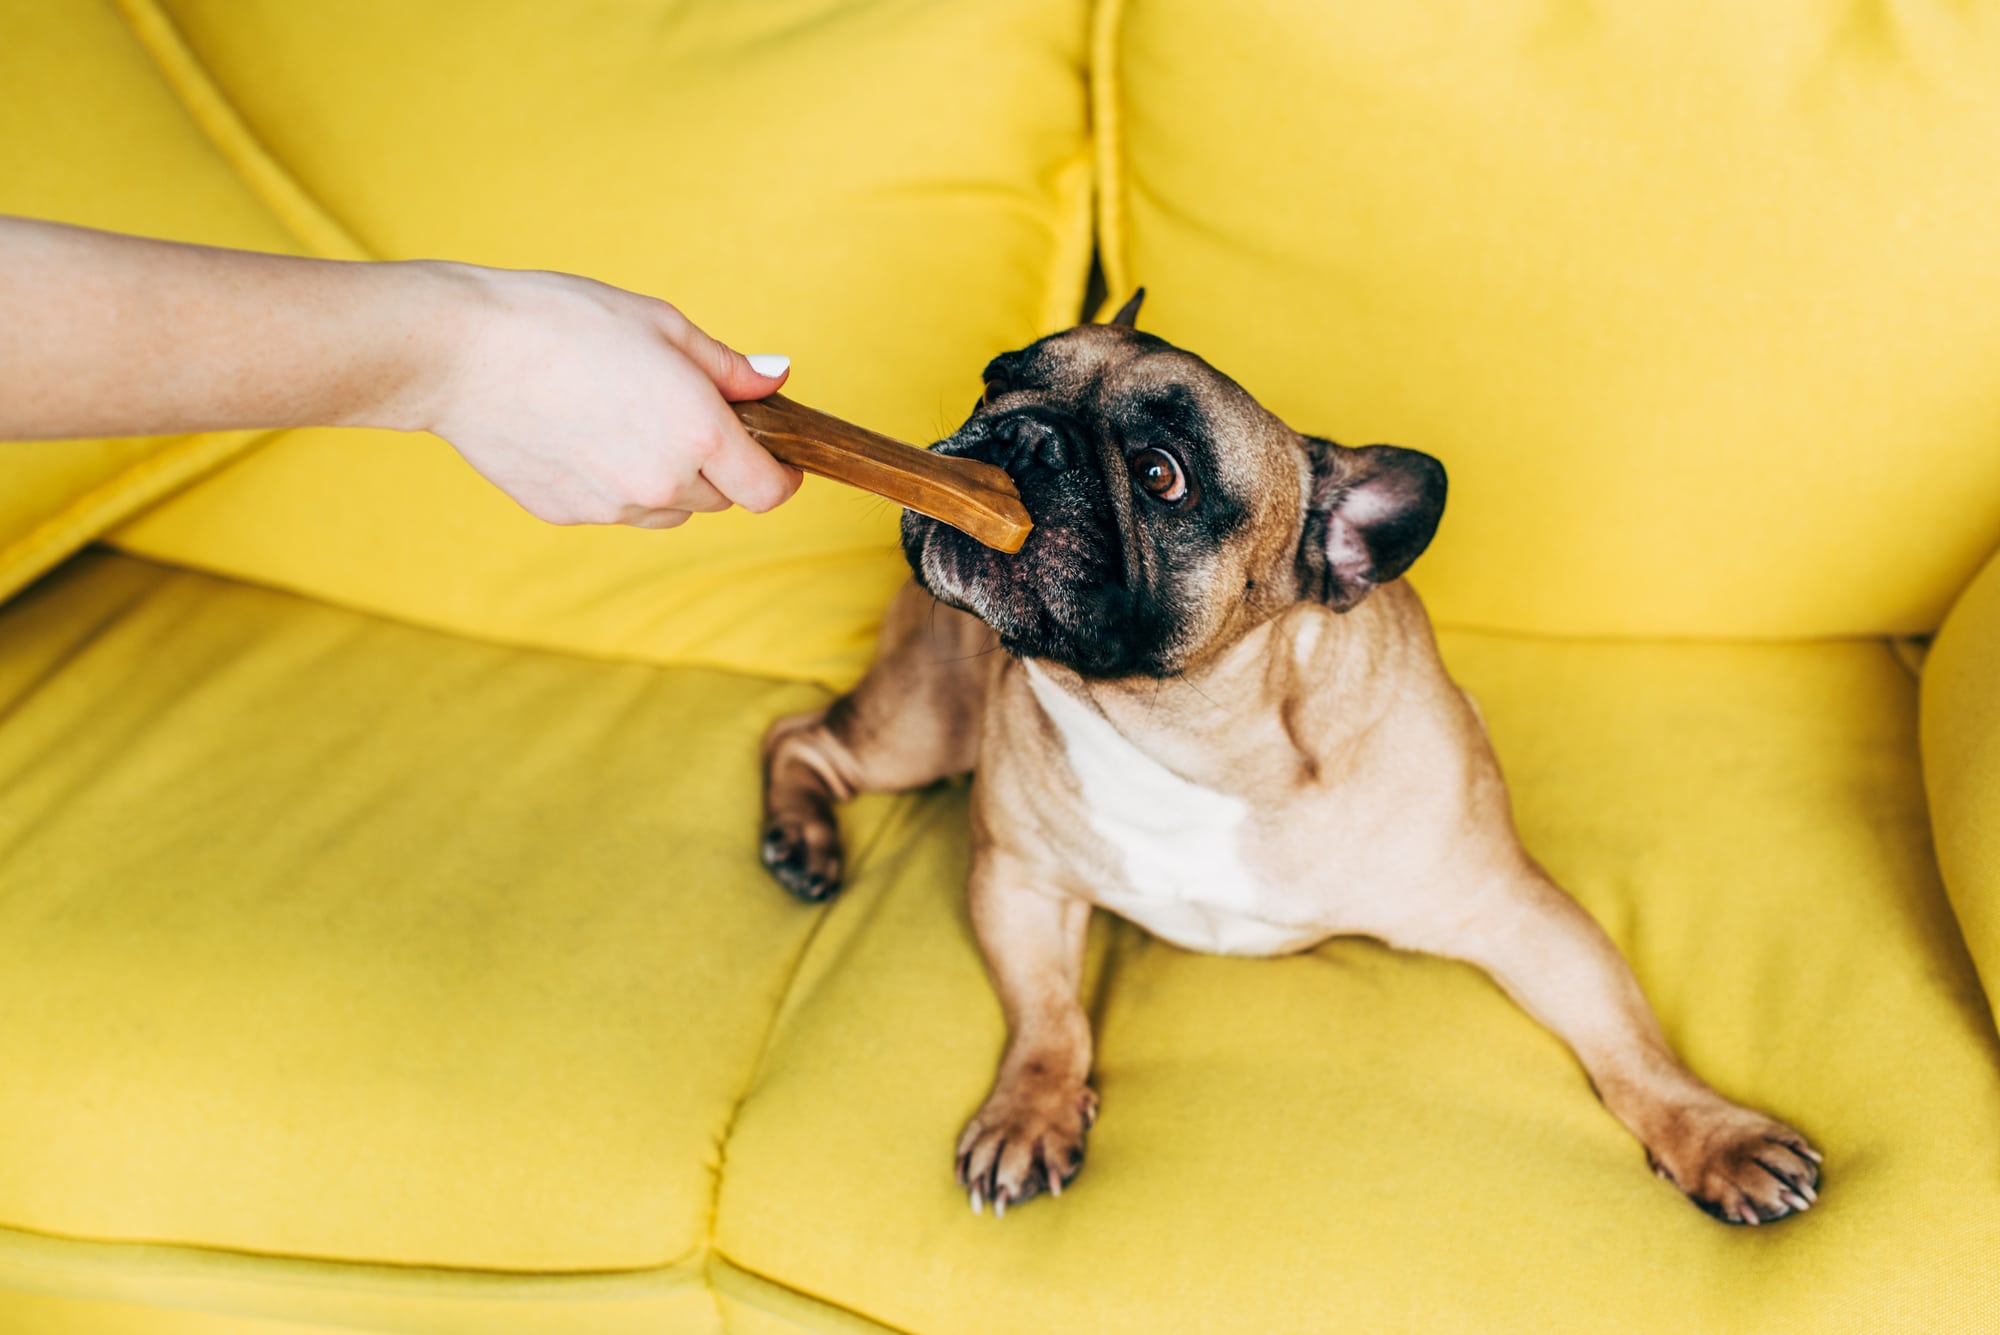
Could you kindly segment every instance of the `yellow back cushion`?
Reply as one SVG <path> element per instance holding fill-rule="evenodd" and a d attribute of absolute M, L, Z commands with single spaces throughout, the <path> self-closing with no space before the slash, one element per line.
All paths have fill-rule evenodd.
<path fill-rule="evenodd" d="M 284 252 L 308 244 L 325 254 L 347 253 L 307 202 L 289 192 L 225 105 L 201 96 L 176 35 L 137 0 L 124 8 L 0 0 L 0 211 L 180 239 Z M 116 521 L 258 441 L 257 434 L 239 433 L 153 439 L 0 443 L 0 599 L 10 595 Z"/>
<path fill-rule="evenodd" d="M 1936 857 L 1967 947 L 1977 963 L 1990 1001 L 2000 1010 L 2000 691 L 1994 688 L 2000 672 L 2000 555 L 1996 555 L 1951 611 L 1924 666 L 1921 703 L 1922 753 Z"/>
<path fill-rule="evenodd" d="M 884 0 L 749 5 L 641 0 L 615 5 L 377 0 L 328 7 L 238 0 L 170 0 L 172 15 L 217 88 L 298 184 L 375 254 L 571 270 L 666 298 L 739 349 L 793 356 L 793 397 L 910 440 L 931 441 L 964 417 L 987 357 L 1075 320 L 1090 256 L 1084 0 L 1000 0 L 916 6 Z M 773 515 L 701 516 L 675 532 L 551 528 L 518 511 L 432 437 L 318 429 L 291 433 L 122 529 L 116 540 L 131 551 L 263 581 L 428 624 L 543 647 L 840 681 L 864 668 L 879 610 L 904 574 L 892 505 L 816 480 Z"/>
<path fill-rule="evenodd" d="M 1841 6 L 1803 0 L 1592 6 L 1513 0 L 1357 5 L 1288 0 L 1244 8 L 1186 0 L 1116 0 L 1100 14 L 1096 50 L 1105 261 L 1114 297 L 1146 283 L 1144 326 L 1203 352 L 1300 428 L 1354 443 L 1388 441 L 1436 453 L 1451 470 L 1453 497 L 1440 537 L 1414 578 L 1444 621 L 1559 634 L 1805 636 L 1927 631 L 2000 534 L 2000 4 Z"/>

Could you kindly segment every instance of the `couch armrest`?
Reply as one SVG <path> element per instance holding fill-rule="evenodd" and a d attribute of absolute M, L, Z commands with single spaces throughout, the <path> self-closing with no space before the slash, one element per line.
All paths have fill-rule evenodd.
<path fill-rule="evenodd" d="M 1944 883 L 1990 1001 L 2000 1015 L 2000 554 L 1995 555 L 1952 607 L 1926 662 L 1921 685 L 1921 750 L 1935 846 Z"/>

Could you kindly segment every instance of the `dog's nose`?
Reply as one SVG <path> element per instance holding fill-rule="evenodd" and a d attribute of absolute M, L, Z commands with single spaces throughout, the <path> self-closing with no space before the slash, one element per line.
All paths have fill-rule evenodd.
<path fill-rule="evenodd" d="M 1076 451 L 1068 433 L 1058 424 L 1036 415 L 1024 413 L 1011 419 L 1002 429 L 997 451 L 1000 456 L 996 461 L 1008 472 L 1015 473 L 1035 466 L 1053 472 L 1066 470 L 1076 462 Z"/>

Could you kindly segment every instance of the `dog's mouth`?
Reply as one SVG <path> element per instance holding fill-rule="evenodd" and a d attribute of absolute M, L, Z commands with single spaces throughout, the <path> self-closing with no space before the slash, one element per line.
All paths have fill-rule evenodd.
<path fill-rule="evenodd" d="M 1020 551 L 1008 554 L 987 547 L 958 530 L 910 511 L 903 518 L 903 548 L 917 582 L 941 600 L 975 614 L 998 631 L 1012 650 L 1046 656 L 1105 616 L 1107 600 L 1123 593 L 1123 584 L 1099 557 L 1103 546 L 1071 526 L 1052 521 L 1029 506 L 1036 527 Z"/>
<path fill-rule="evenodd" d="M 1043 413 L 980 421 L 976 431 L 964 429 L 934 446 L 941 452 L 975 458 L 1000 466 L 1012 475 L 1035 527 L 1018 553 L 1001 553 L 925 516 L 905 512 L 902 532 L 905 555 L 920 585 L 942 601 L 978 616 L 998 633 L 1005 648 L 1018 656 L 1051 659 L 1095 676 L 1130 675 L 1134 603 L 1127 576 L 1134 567 L 1128 528 L 1106 483 L 1101 444 Z"/>

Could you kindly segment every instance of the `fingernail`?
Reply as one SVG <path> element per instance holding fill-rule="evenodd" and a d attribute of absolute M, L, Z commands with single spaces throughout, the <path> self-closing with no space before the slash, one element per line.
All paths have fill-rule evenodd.
<path fill-rule="evenodd" d="M 779 354 L 749 354 L 747 359 L 753 369 L 759 374 L 768 378 L 772 378 L 782 375 L 788 370 L 790 362 L 788 356 Z"/>

